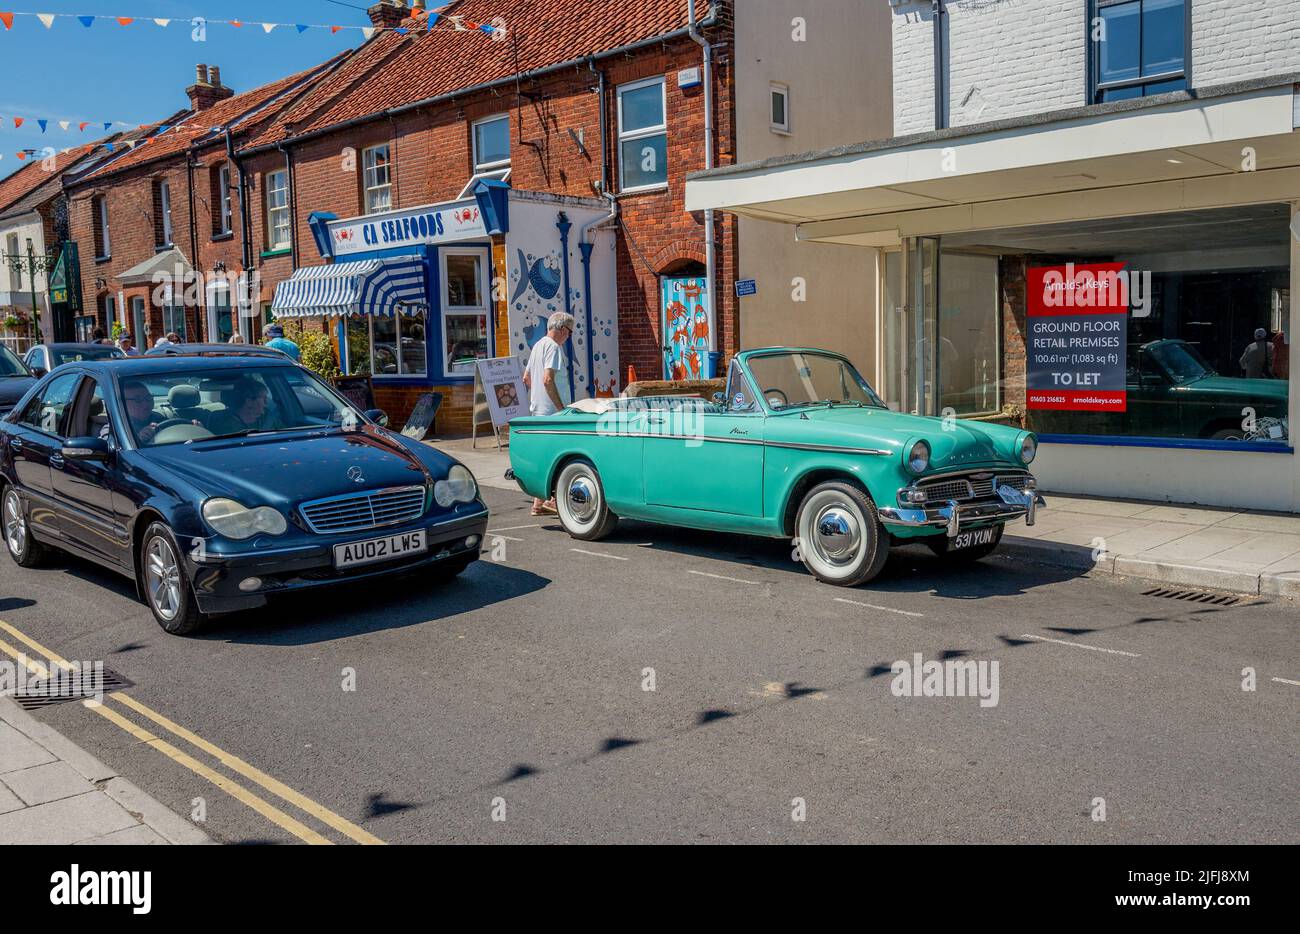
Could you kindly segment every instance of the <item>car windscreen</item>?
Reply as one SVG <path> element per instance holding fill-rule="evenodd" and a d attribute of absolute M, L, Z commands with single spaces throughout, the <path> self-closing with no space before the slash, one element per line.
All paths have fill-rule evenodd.
<path fill-rule="evenodd" d="M 306 429 L 349 428 L 361 425 L 365 418 L 310 371 L 299 367 L 269 366 L 265 367 L 215 368 L 123 376 L 119 385 L 131 435 L 140 447 L 202 441 L 215 438 Z"/>
<path fill-rule="evenodd" d="M 1213 369 L 1192 346 L 1180 341 L 1158 342 L 1149 347 L 1148 352 L 1163 366 L 1174 382 L 1179 384 L 1217 375 Z"/>
<path fill-rule="evenodd" d="M 792 352 L 749 357 L 748 365 L 757 387 L 770 406 L 775 410 L 809 404 L 844 404 L 883 407 L 883 403 L 852 365 L 841 358 L 825 354 Z"/>
<path fill-rule="evenodd" d="M 123 358 L 127 355 L 120 350 L 106 345 L 97 346 L 70 348 L 50 348 L 50 352 L 54 359 L 55 366 L 69 363 L 92 360 Z"/>
<path fill-rule="evenodd" d="M 26 377 L 31 375 L 22 362 L 6 347 L 0 345 L 0 378 L 11 377 Z"/>

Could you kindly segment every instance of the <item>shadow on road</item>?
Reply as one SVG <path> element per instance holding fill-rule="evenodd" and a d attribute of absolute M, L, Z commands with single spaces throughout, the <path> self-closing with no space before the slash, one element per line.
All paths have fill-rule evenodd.
<path fill-rule="evenodd" d="M 197 637 L 241 644 L 303 645 L 367 633 L 437 622 L 540 590 L 551 582 L 547 577 L 481 559 L 452 581 L 434 583 L 426 574 L 386 580 L 381 585 L 359 588 L 341 586 L 322 588 L 274 599 L 265 607 L 226 617 L 216 617 Z"/>
<path fill-rule="evenodd" d="M 885 568 L 877 578 L 856 588 L 845 588 L 846 595 L 855 591 L 908 594 L 923 593 L 945 598 L 963 600 L 1026 594 L 1027 589 L 1080 578 L 1085 570 L 1060 566 L 1017 563 L 997 556 L 967 565 L 933 555 L 924 545 L 912 545 L 893 548 Z M 728 572 L 744 579 L 744 565 L 784 572 L 812 581 L 808 570 L 792 557 L 793 545 L 789 540 L 702 531 L 623 519 L 608 541 L 628 544 L 645 542 L 649 548 L 714 561 L 731 561 L 743 566 Z M 543 525 L 544 530 L 565 534 L 557 523 Z"/>

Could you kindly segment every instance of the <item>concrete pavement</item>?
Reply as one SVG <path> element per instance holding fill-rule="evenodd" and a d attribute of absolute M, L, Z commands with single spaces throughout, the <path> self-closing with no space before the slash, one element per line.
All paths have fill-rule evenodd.
<path fill-rule="evenodd" d="M 26 844 L 151 845 L 211 843 L 207 835 L 46 724 L 37 721 L 10 697 L 0 697 L 0 845 Z"/>
<path fill-rule="evenodd" d="M 1236 592 L 1300 598 L 1300 515 L 1128 500 L 1113 500 L 1044 491 L 1049 506 L 1038 511 L 1036 525 L 1009 524 L 1000 553 L 1102 574 L 1135 577 L 1175 587 L 1211 588 Z M 508 439 L 499 453 L 491 434 L 474 449 L 469 438 L 427 441 L 462 460 L 484 487 L 518 489 L 502 476 L 509 465 Z"/>

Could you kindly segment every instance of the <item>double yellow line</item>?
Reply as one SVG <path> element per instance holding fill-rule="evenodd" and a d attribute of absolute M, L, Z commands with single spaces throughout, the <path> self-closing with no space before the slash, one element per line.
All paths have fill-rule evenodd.
<path fill-rule="evenodd" d="M 382 845 L 384 841 L 234 755 L 218 747 L 123 692 L 105 694 L 105 701 L 111 700 L 146 718 L 164 730 L 217 760 L 220 764 L 327 826 L 360 844 Z M 238 782 L 206 765 L 173 744 L 153 734 L 105 703 L 86 700 L 83 705 L 130 735 L 203 778 L 278 826 L 307 843 L 331 846 L 332 841 Z M 67 671 L 76 670 L 74 665 L 1 619 L 0 630 L 46 658 L 51 663 Z M 48 677 L 49 670 L 41 661 L 27 657 L 7 641 L 0 637 L 0 650 L 19 661 L 24 661 L 33 674 L 41 678 Z"/>

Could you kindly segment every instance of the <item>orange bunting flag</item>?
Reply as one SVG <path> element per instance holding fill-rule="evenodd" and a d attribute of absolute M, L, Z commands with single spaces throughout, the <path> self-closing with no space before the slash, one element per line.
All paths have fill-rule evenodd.
<path fill-rule="evenodd" d="M 336 33 L 344 27 L 338 26 L 331 26 L 330 28 L 332 34 Z"/>
<path fill-rule="evenodd" d="M 14 18 L 14 14 L 11 12 L 0 12 L 0 23 L 3 23 L 5 29 L 8 30 L 12 28 Z"/>
<path fill-rule="evenodd" d="M 14 117 L 13 120 L 15 128 L 21 127 L 25 119 L 21 117 Z"/>
<path fill-rule="evenodd" d="M 228 23 L 236 28 L 242 28 L 242 22 L 237 20 L 232 20 Z"/>
<path fill-rule="evenodd" d="M 20 161 L 27 159 L 27 153 L 23 151 L 19 151 L 15 155 Z"/>
<path fill-rule="evenodd" d="M 84 132 L 85 127 L 89 124 L 88 120 L 83 122 L 79 122 L 78 126 L 79 130 Z"/>
<path fill-rule="evenodd" d="M 116 17 L 116 20 L 120 25 L 125 26 L 129 25 L 134 22 L 134 17 Z"/>

